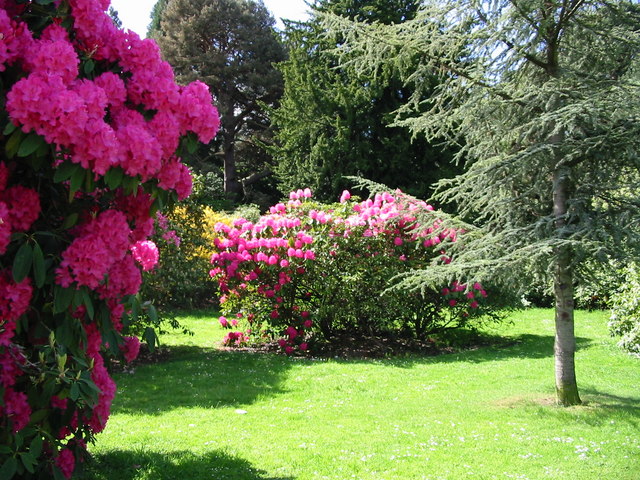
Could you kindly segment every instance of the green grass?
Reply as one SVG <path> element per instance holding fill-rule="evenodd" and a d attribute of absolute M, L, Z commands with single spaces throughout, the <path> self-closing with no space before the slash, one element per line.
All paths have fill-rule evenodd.
<path fill-rule="evenodd" d="M 162 338 L 172 351 L 163 363 L 137 366 L 134 374 L 116 374 L 119 389 L 108 425 L 91 450 L 96 459 L 81 479 L 287 480 L 345 479 L 406 480 L 513 479 L 636 480 L 640 479 L 640 361 L 619 351 L 606 332 L 607 313 L 578 313 L 575 327 L 578 339 L 577 374 L 584 406 L 563 408 L 553 406 L 553 322 L 550 310 L 532 310 L 514 314 L 512 325 L 501 325 L 488 333 L 511 337 L 510 347 L 490 347 L 436 357 L 413 356 L 380 360 L 321 360 L 290 358 L 277 355 L 222 351 L 217 346 L 224 333 L 216 324 L 215 312 L 185 316 L 180 319 L 196 333 L 193 337 L 169 335 Z"/>

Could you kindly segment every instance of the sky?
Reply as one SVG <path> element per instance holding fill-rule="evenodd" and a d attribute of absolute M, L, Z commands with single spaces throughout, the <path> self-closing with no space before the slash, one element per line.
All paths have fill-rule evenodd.
<path fill-rule="evenodd" d="M 146 36 L 147 28 L 150 21 L 150 13 L 157 0 L 111 0 L 111 6 L 118 11 L 118 15 L 123 23 L 123 28 L 131 30 L 137 33 L 142 37 Z M 304 20 L 307 16 L 306 12 L 308 8 L 303 0 L 263 0 L 264 5 L 272 14 L 277 21 L 276 26 L 282 28 L 281 18 L 296 20 Z"/>

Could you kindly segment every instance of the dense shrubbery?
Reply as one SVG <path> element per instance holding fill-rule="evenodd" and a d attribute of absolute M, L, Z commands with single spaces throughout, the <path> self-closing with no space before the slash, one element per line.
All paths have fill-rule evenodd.
<path fill-rule="evenodd" d="M 624 281 L 621 287 L 613 296 L 611 300 L 612 314 L 609 324 L 609 328 L 612 335 L 621 337 L 619 344 L 621 347 L 637 355 L 640 355 L 640 270 L 637 265 L 631 265 L 624 270 Z"/>
<path fill-rule="evenodd" d="M 448 285 L 438 291 L 409 292 L 389 289 L 393 277 L 411 269 L 427 267 L 432 261 L 449 262 L 445 250 L 447 242 L 455 241 L 458 231 L 441 229 L 437 219 L 433 225 L 421 225 L 416 222 L 417 213 L 433 210 L 431 206 L 400 194 L 381 194 L 362 202 L 352 201 L 346 191 L 339 204 L 325 205 L 313 201 L 309 189 L 292 193 L 289 202 L 276 205 L 255 223 L 239 218 L 232 225 L 218 224 L 215 229 L 221 236 L 214 241 L 218 251 L 212 257 L 213 268 L 211 273 L 218 282 L 222 295 L 223 327 L 246 326 L 246 331 L 231 332 L 226 339 L 227 344 L 241 344 L 256 338 L 279 338 L 279 343 L 288 353 L 307 350 L 311 341 L 329 339 L 337 333 L 345 332 L 372 335 L 403 330 L 421 339 L 432 333 L 451 327 L 471 325 L 480 318 L 484 310 L 481 306 L 487 294 L 481 285 Z"/>
<path fill-rule="evenodd" d="M 0 96 L 3 108 L 0 123 L 4 156 L 0 164 L 0 474 L 2 478 L 69 478 L 85 454 L 86 446 L 105 426 L 116 387 L 105 367 L 105 357 L 135 358 L 140 344 L 136 337 L 125 337 L 127 328 L 135 328 L 135 316 L 144 310 L 153 317 L 155 310 L 141 303 L 136 295 L 142 282 L 142 271 L 151 271 L 158 259 L 158 247 L 149 239 L 154 231 L 154 215 L 158 209 L 190 194 L 191 174 L 177 156 L 185 144 L 211 140 L 218 127 L 218 117 L 205 84 L 196 83 L 181 88 L 153 42 L 118 30 L 105 12 L 109 0 L 0 0 Z"/>

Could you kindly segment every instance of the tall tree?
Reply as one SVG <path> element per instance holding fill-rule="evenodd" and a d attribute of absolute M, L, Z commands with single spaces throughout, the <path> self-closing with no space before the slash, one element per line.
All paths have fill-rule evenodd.
<path fill-rule="evenodd" d="M 282 81 L 280 73 L 273 67 L 274 63 L 285 59 L 285 51 L 273 27 L 275 21 L 261 1 L 245 0 L 167 0 L 165 4 L 157 4 L 155 14 L 161 19 L 157 29 L 152 16 L 151 32 L 158 43 L 166 60 L 172 65 L 180 82 L 186 82 L 198 79 L 209 85 L 221 116 L 220 149 L 224 171 L 224 188 L 226 193 L 237 201 L 243 193 L 242 173 L 248 174 L 245 184 L 261 177 L 254 172 L 238 172 L 238 144 L 252 144 L 264 136 L 269 124 L 264 105 L 275 105 L 282 92 Z"/>
<path fill-rule="evenodd" d="M 407 289 L 453 277 L 480 278 L 497 275 L 511 288 L 529 280 L 531 272 L 541 274 L 552 282 L 555 296 L 555 363 L 557 402 L 566 406 L 580 403 L 575 371 L 574 284 L 589 280 L 584 260 L 606 261 L 609 257 L 637 256 L 640 243 L 639 197 L 627 194 L 638 191 L 640 132 L 640 72 L 637 53 L 640 49 L 640 9 L 634 1 L 582 0 L 436 0 L 426 2 L 423 12 L 412 21 L 390 26 L 374 26 L 325 15 L 325 20 L 334 37 L 347 38 L 340 51 L 349 51 L 348 63 L 368 75 L 381 69 L 396 68 L 416 87 L 416 96 L 401 109 L 399 123 L 432 138 L 446 136 L 452 144 L 461 145 L 457 158 L 466 161 L 466 171 L 450 181 L 441 182 L 437 199 L 457 203 L 461 218 L 476 218 L 475 225 L 465 224 L 466 238 L 451 247 L 455 262 L 411 274 L 401 285 Z M 417 96 L 434 70 L 447 76 L 425 110 L 416 112 L 415 106 L 425 107 Z M 419 56 L 419 65 L 409 62 Z"/>
<path fill-rule="evenodd" d="M 318 0 L 312 5 L 311 18 L 304 23 L 289 23 L 286 32 L 286 43 L 289 50 L 289 59 L 277 66 L 283 73 L 285 88 L 280 107 L 271 114 L 277 141 L 271 150 L 274 155 L 281 190 L 285 192 L 303 187 L 312 187 L 316 198 L 335 201 L 342 190 L 350 185 L 344 175 L 360 175 L 418 195 L 430 193 L 430 187 L 447 169 L 451 172 L 451 154 L 427 142 L 422 134 L 412 140 L 405 128 L 389 126 L 397 109 L 410 98 L 412 92 L 395 72 L 387 71 L 376 77 L 359 75 L 353 68 L 338 65 L 338 55 L 333 51 L 342 39 L 327 39 L 318 16 L 327 11 L 361 21 L 395 24 L 414 18 L 418 10 L 418 2 L 402 0 Z M 433 74 L 430 78 L 436 84 Z"/>

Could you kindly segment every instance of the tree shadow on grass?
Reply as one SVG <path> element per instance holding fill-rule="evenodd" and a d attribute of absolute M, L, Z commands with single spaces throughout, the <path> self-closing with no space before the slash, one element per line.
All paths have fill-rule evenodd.
<path fill-rule="evenodd" d="M 118 392 L 113 411 L 119 413 L 133 413 L 160 414 L 165 411 L 177 408 L 201 407 L 208 408 L 230 407 L 250 404 L 261 398 L 272 396 L 283 392 L 282 384 L 292 363 L 290 358 L 277 355 L 258 355 L 247 352 L 226 351 L 192 346 L 172 346 L 165 359 L 153 364 L 145 364 L 137 366 L 134 373 L 120 373 L 115 376 Z"/>
<path fill-rule="evenodd" d="M 483 335 L 465 347 L 456 347 L 436 355 L 427 350 L 422 354 L 418 352 L 387 358 L 381 361 L 385 365 L 410 368 L 417 364 L 435 364 L 464 362 L 469 363 L 477 363 L 507 360 L 518 358 L 538 359 L 554 357 L 554 337 L 547 335 L 522 334 L 516 336 L 506 337 Z M 588 338 L 576 337 L 577 349 L 586 349 L 592 345 L 592 340 Z M 348 362 L 369 362 L 373 359 L 358 359 L 340 358 L 334 360 Z"/>
<path fill-rule="evenodd" d="M 199 454 L 188 451 L 177 451 L 164 453 L 152 452 L 145 450 L 118 450 L 102 454 L 97 454 L 86 466 L 79 476 L 77 480 L 132 480 L 143 479 L 166 480 L 268 480 L 295 480 L 291 477 L 276 477 L 270 476 L 264 471 L 254 468 L 247 460 L 230 455 L 221 450 L 212 451 Z"/>

